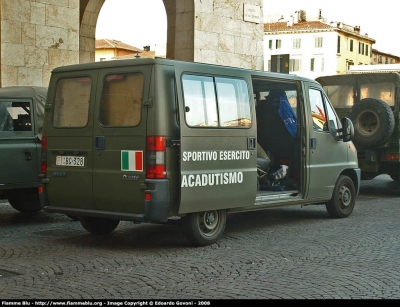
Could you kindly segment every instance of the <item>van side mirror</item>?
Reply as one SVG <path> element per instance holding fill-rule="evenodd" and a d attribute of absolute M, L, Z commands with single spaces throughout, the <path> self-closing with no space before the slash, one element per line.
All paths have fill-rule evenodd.
<path fill-rule="evenodd" d="M 349 142 L 354 136 L 354 128 L 353 124 L 349 118 L 342 118 L 341 120 L 342 128 L 340 129 L 335 129 L 335 122 L 336 121 L 332 120 L 329 121 L 330 133 L 334 138 L 334 139 L 338 141 L 342 139 L 344 143 L 345 142 Z"/>
<path fill-rule="evenodd" d="M 343 140 L 343 142 L 348 142 L 352 140 L 354 136 L 354 126 L 352 122 L 349 118 L 345 117 L 341 119 L 342 127 L 342 133 L 341 137 Z"/>

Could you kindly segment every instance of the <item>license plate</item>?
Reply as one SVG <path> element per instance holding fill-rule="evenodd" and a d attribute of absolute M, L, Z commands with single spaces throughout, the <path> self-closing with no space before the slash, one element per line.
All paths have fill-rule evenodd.
<path fill-rule="evenodd" d="M 56 159 L 56 165 L 67 166 L 74 166 L 83 167 L 84 165 L 84 157 L 80 156 L 57 156 Z"/>

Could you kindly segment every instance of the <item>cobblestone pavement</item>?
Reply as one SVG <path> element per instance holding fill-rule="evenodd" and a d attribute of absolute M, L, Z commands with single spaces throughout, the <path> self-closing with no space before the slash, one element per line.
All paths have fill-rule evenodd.
<path fill-rule="evenodd" d="M 352 215 L 344 219 L 329 219 L 324 206 L 297 206 L 229 215 L 224 237 L 216 244 L 206 247 L 196 248 L 190 247 L 176 225 L 153 225 L 122 222 L 110 236 L 100 237 L 91 235 L 82 228 L 79 222 L 60 214 L 50 214 L 43 212 L 28 216 L 18 213 L 5 201 L 0 202 L 0 299 L 216 299 L 400 299 L 400 203 L 400 184 L 383 175 L 369 181 L 364 181 Z"/>

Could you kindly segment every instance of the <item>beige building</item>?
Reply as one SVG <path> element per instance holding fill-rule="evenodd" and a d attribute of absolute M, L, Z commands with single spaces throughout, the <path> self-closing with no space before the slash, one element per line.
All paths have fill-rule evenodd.
<path fill-rule="evenodd" d="M 269 71 L 274 70 L 276 71 L 276 67 L 271 67 L 271 57 L 278 55 L 283 55 L 288 54 L 290 59 L 288 64 L 290 73 L 296 74 L 313 79 L 323 75 L 329 75 L 345 73 L 351 65 L 371 64 L 372 46 L 376 41 L 365 34 L 361 34 L 360 26 L 350 26 L 341 22 L 334 22 L 328 24 L 321 14 L 321 10 L 316 18 L 307 19 L 305 11 L 300 11 L 286 20 L 277 21 L 264 24 L 264 69 Z"/>
<path fill-rule="evenodd" d="M 382 52 L 375 49 L 372 49 L 372 58 L 371 63 L 372 65 L 381 64 L 393 64 L 400 63 L 400 57 L 387 53 Z"/>
<path fill-rule="evenodd" d="M 129 45 L 117 40 L 109 39 L 99 39 L 95 41 L 95 61 L 116 60 L 114 59 L 131 58 L 137 57 L 146 58 L 155 58 L 155 51 L 151 51 L 150 48 L 140 49 L 136 47 Z"/>

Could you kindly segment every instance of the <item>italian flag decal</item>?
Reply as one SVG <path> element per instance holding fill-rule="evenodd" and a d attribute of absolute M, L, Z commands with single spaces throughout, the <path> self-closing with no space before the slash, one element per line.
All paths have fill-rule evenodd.
<path fill-rule="evenodd" d="M 143 171 L 143 151 L 121 151 L 121 170 L 124 171 Z"/>

